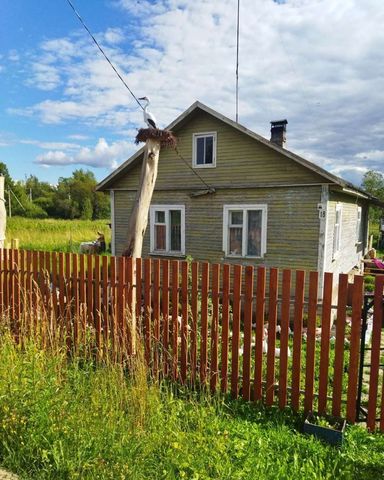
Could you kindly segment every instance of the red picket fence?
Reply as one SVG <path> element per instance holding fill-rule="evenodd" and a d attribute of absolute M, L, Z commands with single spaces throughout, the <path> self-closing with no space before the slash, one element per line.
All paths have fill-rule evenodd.
<path fill-rule="evenodd" d="M 241 397 L 250 401 L 262 401 L 269 406 L 277 403 L 281 409 L 290 406 L 293 410 L 316 411 L 346 417 L 352 424 L 356 419 L 360 342 L 363 296 L 363 278 L 356 275 L 351 286 L 345 273 L 339 276 L 337 303 L 332 305 L 333 274 L 324 274 L 322 302 L 318 300 L 319 277 L 317 272 L 310 272 L 259 268 L 170 260 L 142 259 L 0 249 L 0 318 L 9 319 L 16 339 L 24 332 L 44 331 L 47 338 L 65 330 L 69 348 L 80 348 L 89 332 L 93 333 L 95 351 L 100 358 L 108 352 L 120 359 L 122 353 L 131 355 L 135 337 L 142 339 L 145 359 L 154 377 L 165 376 L 189 386 L 205 385 L 213 392 L 230 393 L 233 398 Z M 361 404 L 367 409 L 367 427 L 373 431 L 377 425 L 384 431 L 384 392 L 380 369 L 380 357 L 382 340 L 384 276 L 377 276 L 375 288 L 373 314 L 372 348 L 365 360 L 371 364 L 369 375 L 365 376 L 366 397 Z"/>

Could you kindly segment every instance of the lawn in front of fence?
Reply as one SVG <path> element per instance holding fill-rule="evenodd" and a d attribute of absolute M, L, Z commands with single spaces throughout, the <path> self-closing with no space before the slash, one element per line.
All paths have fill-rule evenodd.
<path fill-rule="evenodd" d="M 66 344 L 55 343 L 51 349 L 43 348 L 35 342 L 25 338 L 22 347 L 15 344 L 3 328 L 0 345 L 0 464 L 23 478 L 36 480 L 61 479 L 152 479 L 219 479 L 223 480 L 284 479 L 379 479 L 384 475 L 384 435 L 371 435 L 359 426 L 347 427 L 345 446 L 340 449 L 328 446 L 300 432 L 303 417 L 289 410 L 280 411 L 277 407 L 267 408 L 240 400 L 234 401 L 225 396 L 211 396 L 209 392 L 193 392 L 184 387 L 162 382 L 160 386 L 148 383 L 148 370 L 141 354 L 128 372 L 119 364 L 95 364 L 90 357 L 68 361 Z"/>

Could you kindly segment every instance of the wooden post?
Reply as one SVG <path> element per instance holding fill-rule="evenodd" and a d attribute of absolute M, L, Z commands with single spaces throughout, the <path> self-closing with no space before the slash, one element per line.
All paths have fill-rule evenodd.
<path fill-rule="evenodd" d="M 143 240 L 148 221 L 148 213 L 157 176 L 160 147 L 160 141 L 149 138 L 146 142 L 140 182 L 132 212 L 130 217 L 128 229 L 127 247 L 123 254 L 125 256 L 131 257 L 135 259 L 142 257 L 142 250 Z M 132 353 L 136 353 L 136 320 L 135 301 L 130 306 L 132 336 Z M 133 262 L 133 278 L 136 279 L 136 262 Z M 133 283 L 137 286 L 137 280 Z M 132 298 L 136 298 L 134 293 Z"/>
<path fill-rule="evenodd" d="M 136 137 L 136 143 L 145 142 L 145 148 L 140 181 L 137 192 L 136 197 L 129 221 L 126 247 L 122 255 L 136 259 L 142 257 L 142 248 L 144 236 L 148 221 L 148 214 L 151 201 L 157 177 L 160 148 L 163 146 L 169 146 L 176 147 L 176 140 L 171 131 L 148 128 L 150 129 L 140 129 Z M 134 302 L 132 302 L 131 309 L 132 323 L 131 321 L 132 335 L 132 353 L 134 354 L 136 350 L 135 344 L 136 336 L 136 320 L 137 316 Z M 133 273 L 134 285 L 139 288 L 136 272 L 136 262 L 133 262 Z M 134 287 L 132 299 L 136 297 Z"/>
<path fill-rule="evenodd" d="M 137 258 L 141 257 L 143 240 L 147 225 L 148 219 L 148 214 L 154 188 L 157 176 L 160 147 L 160 140 L 155 140 L 149 137 L 146 142 L 140 182 L 132 212 L 129 220 L 127 246 L 123 255 L 130 257 Z"/>
<path fill-rule="evenodd" d="M 4 176 L 0 176 L 0 248 L 3 248 L 4 246 L 6 227 L 6 212 L 4 194 Z"/>

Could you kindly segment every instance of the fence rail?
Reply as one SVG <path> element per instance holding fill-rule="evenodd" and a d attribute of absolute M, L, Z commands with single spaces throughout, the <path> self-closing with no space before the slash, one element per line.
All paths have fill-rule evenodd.
<path fill-rule="evenodd" d="M 293 410 L 316 411 L 346 417 L 352 424 L 356 419 L 362 310 L 364 292 L 362 276 L 354 276 L 354 284 L 348 284 L 348 275 L 339 274 L 337 303 L 332 305 L 332 292 L 336 279 L 328 272 L 322 281 L 317 272 L 297 271 L 224 265 L 161 259 L 138 259 L 5 249 L 0 251 L 0 318 L 10 320 L 16 340 L 22 332 L 38 332 L 49 337 L 65 331 L 69 348 L 81 348 L 89 332 L 93 334 L 95 351 L 99 357 L 109 354 L 118 359 L 133 352 L 136 335 L 143 341 L 145 359 L 155 377 L 165 376 L 191 386 L 204 385 L 213 392 L 229 393 L 235 398 L 240 396 L 249 401 L 262 401 L 267 405 L 278 404 L 281 409 L 290 406 Z M 372 348 L 366 361 L 372 365 L 364 377 L 365 396 L 362 403 L 367 412 L 367 427 L 373 431 L 377 426 L 384 432 L 384 395 L 381 362 L 384 275 L 376 278 L 372 316 Z M 319 281 L 323 282 L 323 299 L 318 301 Z"/>

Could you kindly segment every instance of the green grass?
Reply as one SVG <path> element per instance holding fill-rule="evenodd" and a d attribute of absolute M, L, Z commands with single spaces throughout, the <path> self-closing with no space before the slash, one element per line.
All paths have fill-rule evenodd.
<path fill-rule="evenodd" d="M 108 245 L 110 242 L 110 229 L 108 225 L 109 220 L 69 220 L 47 219 L 31 219 L 19 217 L 12 217 L 7 220 L 6 242 L 10 243 L 12 239 L 19 239 L 21 249 L 35 250 L 73 252 L 78 252 L 80 243 L 84 241 L 92 241 L 96 239 L 98 230 L 104 234 Z"/>
<path fill-rule="evenodd" d="M 207 394 L 189 393 L 182 389 L 163 384 L 159 387 L 148 383 L 145 369 L 139 360 L 129 376 L 117 365 L 96 366 L 90 361 L 69 361 L 64 351 L 57 349 L 52 352 L 40 350 L 33 342 L 25 342 L 23 349 L 15 346 L 6 334 L 0 340 L 0 464 L 27 479 L 236 479 L 377 479 L 384 476 L 384 436 L 370 435 L 359 427 L 348 427 L 345 446 L 339 450 L 299 433 L 302 419 L 288 411 L 282 412 L 223 398 L 210 398 Z"/>

